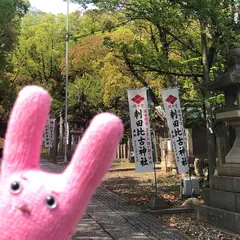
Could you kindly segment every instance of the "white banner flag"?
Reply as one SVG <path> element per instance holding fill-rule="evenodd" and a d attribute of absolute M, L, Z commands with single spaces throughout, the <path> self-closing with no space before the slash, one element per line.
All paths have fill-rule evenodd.
<path fill-rule="evenodd" d="M 43 139 L 44 143 L 44 147 L 47 148 L 52 148 L 53 146 L 54 137 L 55 125 L 56 119 L 52 119 L 48 118 L 44 131 Z"/>
<path fill-rule="evenodd" d="M 142 88 L 140 89 L 128 90 L 128 96 L 130 116 L 131 121 L 132 137 L 132 141 L 134 153 L 136 172 L 140 173 L 145 172 L 154 172 L 154 166 L 152 152 L 152 145 L 150 129 L 149 113 L 148 108 L 147 92 L 147 88 Z"/>
<path fill-rule="evenodd" d="M 50 119 L 48 118 L 44 131 L 44 147 L 47 148 L 51 148 L 52 146 L 51 136 L 50 125 Z"/>
<path fill-rule="evenodd" d="M 50 135 L 51 146 L 53 146 L 54 138 L 55 124 L 55 119 L 50 119 L 49 121 Z"/>
<path fill-rule="evenodd" d="M 172 88 L 174 89 L 170 89 L 162 90 L 161 92 L 165 111 L 168 124 L 171 136 L 172 143 L 175 155 L 178 171 L 179 174 L 185 173 L 189 171 L 188 155 L 187 150 L 187 143 L 185 131 L 183 124 L 182 113 L 179 96 L 178 89 L 179 88 Z"/>

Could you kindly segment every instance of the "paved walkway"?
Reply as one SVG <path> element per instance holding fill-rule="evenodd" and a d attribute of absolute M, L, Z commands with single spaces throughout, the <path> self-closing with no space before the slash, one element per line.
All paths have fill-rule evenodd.
<path fill-rule="evenodd" d="M 117 196 L 109 191 L 100 187 L 98 188 L 91 201 L 83 218 L 77 227 L 77 231 L 71 240 L 84 239 L 100 239 L 98 240 L 109 239 L 127 240 L 134 239 L 158 239 L 165 240 L 190 239 L 174 228 L 168 228 L 161 225 L 157 218 L 147 213 L 141 212 L 132 207 L 129 206 Z M 41 163 L 42 168 L 49 171 L 60 172 L 62 171 L 62 167 L 46 162 Z"/>

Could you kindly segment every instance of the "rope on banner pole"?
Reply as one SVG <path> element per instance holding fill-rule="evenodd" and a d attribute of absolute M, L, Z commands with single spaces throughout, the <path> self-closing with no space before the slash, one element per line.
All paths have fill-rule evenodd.
<path fill-rule="evenodd" d="M 159 199 L 158 198 L 158 190 L 157 179 L 156 168 L 155 153 L 153 140 L 152 135 L 153 128 L 152 130 L 151 125 L 151 112 L 150 95 L 149 88 L 148 86 L 147 91 L 148 104 L 149 114 L 149 121 L 151 137 L 152 147 L 152 154 L 154 169 L 153 168 L 154 172 L 155 190 L 155 200 Z"/>

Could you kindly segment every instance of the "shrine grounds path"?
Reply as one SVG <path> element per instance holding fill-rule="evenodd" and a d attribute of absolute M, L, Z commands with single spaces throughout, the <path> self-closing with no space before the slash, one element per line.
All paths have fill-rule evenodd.
<path fill-rule="evenodd" d="M 173 240 L 182 239 L 180 240 L 191 239 L 176 229 L 162 226 L 158 219 L 148 213 L 140 211 L 133 207 L 127 205 L 127 203 L 119 199 L 119 197 L 107 190 L 100 187 L 95 193 L 87 209 L 85 214 L 77 227 L 77 231 L 71 240 L 86 239 L 94 239 L 104 240 L 117 239 L 121 240 L 140 239 L 150 239 Z M 41 168 L 48 171 L 55 172 L 62 172 L 63 167 L 43 160 L 41 163 Z"/>

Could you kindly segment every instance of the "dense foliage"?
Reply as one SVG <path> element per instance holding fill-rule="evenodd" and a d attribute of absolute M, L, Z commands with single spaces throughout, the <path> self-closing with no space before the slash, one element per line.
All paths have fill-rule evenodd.
<path fill-rule="evenodd" d="M 29 5 L 28 1 L 22 0 L 1 0 L 0 3 L 0 124 L 7 119 L 9 112 L 16 95 L 15 87 L 13 83 L 9 80 L 7 72 L 12 71 L 13 67 L 11 64 L 11 54 L 13 50 L 16 46 L 18 42 L 18 39 L 20 27 L 20 21 L 23 16 L 27 12 Z"/>
<path fill-rule="evenodd" d="M 79 11 L 71 14 L 70 20 L 69 102 L 71 114 L 78 110 L 83 122 L 87 122 L 97 112 L 106 110 L 115 112 L 121 116 L 127 127 L 129 118 L 126 92 L 127 88 L 146 86 L 150 86 L 152 103 L 156 106 L 162 103 L 159 89 L 171 86 L 179 86 L 186 118 L 188 124 L 200 124 L 204 123 L 205 93 L 200 87 L 202 83 L 213 80 L 216 75 L 225 70 L 227 55 L 230 48 L 239 44 L 238 1 L 230 0 L 210 1 L 192 0 L 187 1 L 168 0 L 74 0 L 86 8 L 84 12 Z M 0 59 L 2 72 L 5 72 L 5 78 L 1 77 L 1 86 L 0 112 L 4 117 L 8 111 L 16 92 L 23 86 L 32 83 L 41 85 L 48 89 L 52 95 L 54 100 L 52 112 L 61 112 L 64 106 L 65 50 L 65 16 L 49 14 L 38 11 L 31 11 L 23 17 L 29 5 L 23 0 L 1 0 L 0 9 L 5 9 L 0 16 L 0 36 L 2 45 L 0 47 Z M 222 107 L 224 101 L 222 95 L 216 95 L 206 96 L 214 105 L 215 109 Z M 95 4 L 96 9 L 87 9 L 89 4 Z M 20 20 L 23 16 L 20 29 Z"/>

